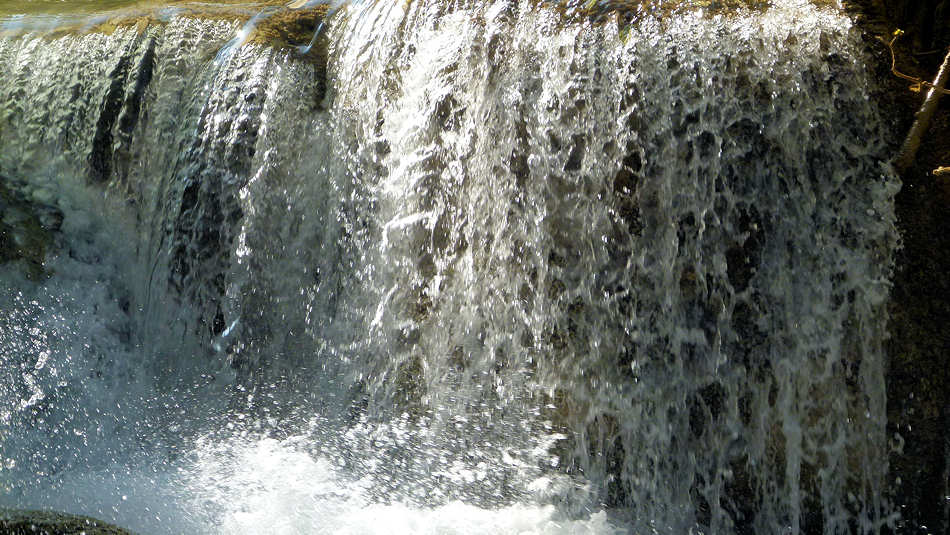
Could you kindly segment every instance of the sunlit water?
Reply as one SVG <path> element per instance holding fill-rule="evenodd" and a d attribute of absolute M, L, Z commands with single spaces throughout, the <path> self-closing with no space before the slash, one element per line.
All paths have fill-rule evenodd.
<path fill-rule="evenodd" d="M 35 25 L 36 13 L 6 18 L 0 46 L 0 177 L 16 197 L 3 222 L 23 227 L 26 209 L 47 231 L 46 280 L 30 280 L 22 262 L 0 264 L 0 504 L 91 514 L 144 533 L 452 533 L 797 533 L 820 524 L 829 532 L 876 532 L 892 517 L 882 491 L 885 448 L 882 338 L 892 250 L 895 180 L 881 161 L 886 153 L 860 50 L 846 17 L 802 3 L 724 18 L 691 13 L 663 23 L 649 18 L 632 28 L 578 21 L 566 25 L 554 11 L 504 1 L 449 9 L 436 2 L 347 3 L 304 41 L 276 50 L 245 42 L 254 16 L 210 20 L 165 10 L 149 29 L 120 28 L 113 33 L 53 32 Z M 102 13 L 76 9 L 80 22 Z"/>

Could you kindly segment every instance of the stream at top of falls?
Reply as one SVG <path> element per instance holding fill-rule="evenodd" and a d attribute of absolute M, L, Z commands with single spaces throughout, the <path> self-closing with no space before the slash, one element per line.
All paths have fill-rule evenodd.
<path fill-rule="evenodd" d="M 900 184 L 887 165 L 889 126 L 874 102 L 860 37 L 845 14 L 802 1 L 720 16 L 693 10 L 630 25 L 574 19 L 530 2 L 441 2 L 427 1 L 335 4 L 324 21 L 283 6 L 260 8 L 237 19 L 151 5 L 147 22 L 90 32 L 86 19 L 108 20 L 103 10 L 69 9 L 69 32 L 44 1 L 0 23 L 0 507 L 45 508 L 95 516 L 141 533 L 513 534 L 518 533 L 878 533 L 895 518 L 884 487 L 887 454 L 883 350 L 889 282 L 897 240 L 892 201 Z M 248 37 L 263 19 L 296 21 L 304 40 L 270 47 Z"/>

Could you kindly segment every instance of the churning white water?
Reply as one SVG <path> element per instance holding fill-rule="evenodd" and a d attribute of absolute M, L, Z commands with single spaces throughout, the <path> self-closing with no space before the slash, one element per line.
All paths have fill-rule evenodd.
<path fill-rule="evenodd" d="M 20 257 L 0 266 L 0 505 L 91 514 L 143 533 L 726 533 L 877 533 L 891 518 L 882 487 L 886 460 L 882 340 L 895 234 L 892 201 L 898 184 L 886 167 L 881 120 L 871 100 L 859 40 L 843 15 L 800 1 L 722 17 L 695 11 L 625 26 L 616 18 L 567 20 L 554 9 L 506 0 L 494 2 L 367 2 L 342 6 L 300 47 L 272 48 L 244 41 L 250 25 L 161 10 L 151 23 L 105 33 L 53 32 L 21 22 L 0 45 L 0 174 L 4 225 L 23 243 L 45 243 L 41 276 Z"/>

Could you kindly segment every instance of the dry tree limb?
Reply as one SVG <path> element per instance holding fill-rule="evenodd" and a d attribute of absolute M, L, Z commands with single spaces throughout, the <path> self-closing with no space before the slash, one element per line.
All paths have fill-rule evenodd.
<path fill-rule="evenodd" d="M 940 96 L 949 92 L 944 89 L 950 76 L 950 49 L 947 53 L 932 84 L 921 84 L 930 88 L 920 109 L 916 114 L 915 120 L 898 154 L 893 163 L 895 170 L 900 174 L 905 173 L 913 164 L 920 144 L 930 124 L 931 119 L 937 108 Z M 893 57 L 893 39 L 889 45 Z M 901 34 L 896 31 L 894 40 Z M 892 72 L 897 72 L 892 63 Z M 900 76 L 907 79 L 906 75 Z"/>
<path fill-rule="evenodd" d="M 942 166 L 933 170 L 932 173 L 935 176 L 941 176 L 950 175 L 950 167 Z"/>

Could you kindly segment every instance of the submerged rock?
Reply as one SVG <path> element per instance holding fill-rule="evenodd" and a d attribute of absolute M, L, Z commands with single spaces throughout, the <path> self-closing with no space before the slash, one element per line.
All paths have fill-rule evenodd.
<path fill-rule="evenodd" d="M 11 535 L 132 535 L 132 532 L 94 518 L 48 511 L 7 509 L 0 509 L 0 532 Z"/>

